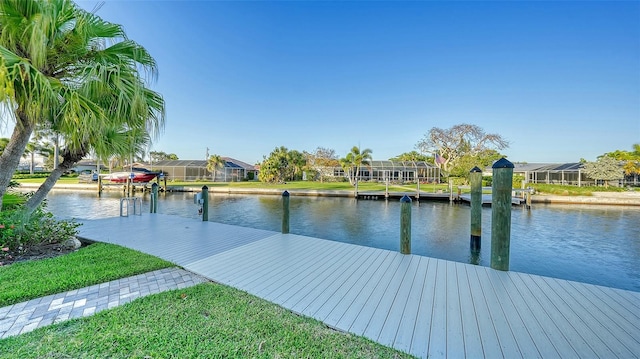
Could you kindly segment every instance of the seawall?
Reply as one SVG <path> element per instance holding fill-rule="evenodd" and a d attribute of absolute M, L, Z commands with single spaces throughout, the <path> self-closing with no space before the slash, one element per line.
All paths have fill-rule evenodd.
<path fill-rule="evenodd" d="M 629 192 L 594 192 L 592 196 L 562 196 L 556 195 L 536 194 L 532 196 L 532 203 L 545 204 L 574 204 L 609 205 L 640 206 L 640 192 L 627 191 Z M 222 194 L 272 195 L 282 195 L 283 189 L 247 188 L 219 187 L 213 186 L 209 188 L 209 193 Z M 353 197 L 354 192 L 346 190 L 293 190 L 288 190 L 292 196 L 342 197 Z M 76 190 L 97 191 L 97 184 L 55 184 L 54 190 Z M 168 186 L 168 191 L 179 192 L 199 192 L 201 187 L 181 186 Z M 20 185 L 20 189 L 27 190 L 35 190 L 41 185 L 34 183 L 24 183 Z M 107 191 L 123 191 L 123 185 L 113 185 L 102 187 Z M 441 197 L 436 198 L 429 195 L 430 194 L 425 192 L 421 194 L 421 200 L 441 200 Z"/>

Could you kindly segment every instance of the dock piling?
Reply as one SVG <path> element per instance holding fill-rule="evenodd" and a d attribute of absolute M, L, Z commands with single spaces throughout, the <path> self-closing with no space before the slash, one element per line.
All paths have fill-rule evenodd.
<path fill-rule="evenodd" d="M 493 165 L 492 196 L 492 219 L 491 223 L 492 227 L 491 240 L 491 268 L 505 271 L 509 271 L 510 241 L 511 213 L 512 200 L 513 174 L 514 165 L 503 157 Z"/>
<path fill-rule="evenodd" d="M 400 199 L 401 205 L 401 214 L 400 243 L 401 254 L 411 254 L 411 203 L 412 201 L 410 197 L 405 195 Z"/>
<path fill-rule="evenodd" d="M 208 201 L 209 197 L 208 192 L 208 188 L 205 184 L 202 188 L 202 221 L 207 221 L 209 220 L 208 211 Z"/>
<path fill-rule="evenodd" d="M 481 221 L 482 211 L 481 212 L 482 204 L 482 172 L 480 168 L 474 167 L 470 172 L 471 199 L 470 203 L 471 211 L 470 215 L 471 219 L 470 224 L 470 248 L 471 252 L 479 252 L 481 248 L 481 227 L 482 219 Z"/>
<path fill-rule="evenodd" d="M 282 230 L 283 235 L 284 234 L 288 234 L 289 232 L 289 216 L 290 218 L 289 203 L 290 196 L 289 192 L 285 190 L 282 194 L 283 204 Z"/>
<path fill-rule="evenodd" d="M 151 187 L 151 191 L 150 198 L 151 199 L 150 204 L 150 213 L 157 213 L 157 209 L 158 189 L 158 185 L 157 183 L 153 183 Z"/>

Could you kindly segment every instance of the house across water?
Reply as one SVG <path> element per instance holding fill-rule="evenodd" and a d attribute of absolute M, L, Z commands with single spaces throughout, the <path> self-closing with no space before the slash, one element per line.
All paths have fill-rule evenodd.
<path fill-rule="evenodd" d="M 229 157 L 221 157 L 224 162 L 224 166 L 216 170 L 215 174 L 207 170 L 207 160 L 164 160 L 148 164 L 139 164 L 138 166 L 154 171 L 161 171 L 170 179 L 182 181 L 213 180 L 219 182 L 232 182 L 246 180 L 250 180 L 257 178 L 255 166 L 249 164 Z"/>

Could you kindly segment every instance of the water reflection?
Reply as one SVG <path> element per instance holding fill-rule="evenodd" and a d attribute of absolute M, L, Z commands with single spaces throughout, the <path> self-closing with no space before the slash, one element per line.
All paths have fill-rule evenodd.
<path fill-rule="evenodd" d="M 640 291 L 640 207 L 549 205 L 536 205 L 532 210 L 516 207 L 512 209 L 511 242 L 511 270 Z M 400 223 L 400 202 L 393 200 L 356 200 L 347 198 L 290 197 L 291 233 L 299 234 L 374 247 L 399 251 Z M 491 208 L 482 208 L 482 248 L 479 253 L 470 253 L 470 211 L 468 206 L 425 201 L 412 204 L 412 253 L 461 262 L 489 266 L 491 242 Z M 276 231 L 281 229 L 282 204 L 280 196 L 253 196 L 211 195 L 209 202 L 209 220 L 213 221 Z M 48 198 L 50 210 L 59 217 L 72 218 L 99 218 L 119 215 L 119 193 L 107 193 L 98 199 L 90 192 L 53 191 Z M 193 193 L 169 193 L 159 196 L 158 213 L 176 215 L 199 220 L 198 206 L 193 203 Z M 148 195 L 143 197 L 143 213 L 147 215 L 149 208 Z"/>

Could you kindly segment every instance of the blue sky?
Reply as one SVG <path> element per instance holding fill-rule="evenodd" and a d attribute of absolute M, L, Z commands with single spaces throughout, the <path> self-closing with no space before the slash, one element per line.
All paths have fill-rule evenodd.
<path fill-rule="evenodd" d="M 123 25 L 129 37 L 147 48 L 159 65 L 159 80 L 151 86 L 165 97 L 167 113 L 165 130 L 151 149 L 176 154 L 182 159 L 204 159 L 207 146 L 210 153 L 233 157 L 254 164 L 278 146 L 310 152 L 319 146 L 333 149 L 342 157 L 355 145 L 372 149 L 374 159 L 385 159 L 414 149 L 417 142 L 433 127 L 447 128 L 460 123 L 476 124 L 489 133 L 498 133 L 510 142 L 510 147 L 502 151 L 512 161 L 541 162 L 572 162 L 584 158 L 588 160 L 617 149 L 631 150 L 633 143 L 640 143 L 640 2 L 573 2 L 447 2 L 285 1 L 281 2 L 199 1 L 107 1 L 97 13 L 103 19 Z M 91 10 L 96 2 L 80 1 L 80 5 Z"/>

